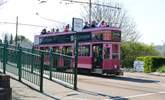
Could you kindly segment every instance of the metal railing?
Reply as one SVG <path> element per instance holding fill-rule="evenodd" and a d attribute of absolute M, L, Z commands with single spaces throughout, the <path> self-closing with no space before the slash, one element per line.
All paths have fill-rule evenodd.
<path fill-rule="evenodd" d="M 66 86 L 70 87 L 74 89 L 77 89 L 77 74 L 75 68 L 75 59 L 71 56 L 64 55 L 56 53 L 55 53 L 51 50 L 48 52 L 40 50 L 30 49 L 23 48 L 19 46 L 15 46 L 6 44 L 0 44 L 0 68 L 3 72 L 4 74 L 9 73 L 11 73 L 18 77 L 18 80 L 21 81 L 27 81 L 33 84 L 34 85 L 38 86 L 39 89 L 42 93 L 43 91 L 43 78 L 46 78 L 52 81 L 54 81 Z"/>

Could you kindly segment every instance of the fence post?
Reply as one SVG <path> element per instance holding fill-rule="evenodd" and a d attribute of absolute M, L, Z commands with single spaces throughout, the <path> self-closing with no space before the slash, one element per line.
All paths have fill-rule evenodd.
<path fill-rule="evenodd" d="M 6 74 L 6 69 L 7 57 L 7 53 L 6 55 L 7 51 L 7 43 L 4 43 L 3 56 L 3 73 Z"/>
<path fill-rule="evenodd" d="M 40 69 L 40 92 L 43 92 L 43 76 L 44 64 L 44 52 L 41 52 L 41 56 L 40 61 L 41 61 L 40 64 L 41 62 Z"/>
<path fill-rule="evenodd" d="M 22 47 L 21 49 L 20 45 L 18 45 L 18 49 L 17 58 L 17 65 L 19 78 L 19 81 L 21 81 L 22 72 L 21 63 L 22 51 Z"/>
<path fill-rule="evenodd" d="M 74 90 L 77 90 L 77 73 L 78 59 L 78 38 L 76 34 L 75 36 L 75 49 L 74 47 L 75 51 L 74 49 L 75 60 L 75 64 L 74 67 L 75 65 L 74 70 Z"/>
<path fill-rule="evenodd" d="M 33 54 L 34 52 L 34 48 L 32 48 L 31 54 L 32 52 L 31 59 L 31 73 L 33 73 L 34 63 L 34 58 Z"/>
<path fill-rule="evenodd" d="M 50 63 L 49 70 L 50 74 L 49 72 L 50 76 L 49 78 L 50 78 L 51 81 L 52 79 L 52 73 L 53 61 L 53 49 L 51 47 L 50 51 L 49 55 L 50 55 L 49 61 Z"/>

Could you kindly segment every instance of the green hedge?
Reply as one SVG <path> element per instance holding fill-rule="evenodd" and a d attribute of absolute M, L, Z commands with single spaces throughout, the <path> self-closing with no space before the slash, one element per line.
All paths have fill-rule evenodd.
<path fill-rule="evenodd" d="M 136 60 L 144 61 L 144 72 L 149 73 L 150 72 L 154 72 L 159 68 L 164 65 L 165 65 L 165 58 L 164 57 L 150 56 L 146 56 L 142 57 L 137 57 Z"/>

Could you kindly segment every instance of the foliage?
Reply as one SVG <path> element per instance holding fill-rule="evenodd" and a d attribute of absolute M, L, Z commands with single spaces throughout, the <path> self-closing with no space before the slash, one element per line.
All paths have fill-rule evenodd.
<path fill-rule="evenodd" d="M 9 35 L 5 34 L 4 41 L 4 43 L 8 43 L 8 36 Z"/>
<path fill-rule="evenodd" d="M 13 35 L 11 33 L 10 37 L 9 44 L 13 44 Z"/>
<path fill-rule="evenodd" d="M 133 42 L 129 41 L 130 42 L 122 42 L 121 47 L 121 59 L 122 65 L 123 67 L 127 67 L 129 68 L 133 67 L 133 63 L 137 57 L 142 56 L 156 56 L 160 54 L 155 50 L 153 45 L 148 45 L 141 43 L 137 42 Z"/>
<path fill-rule="evenodd" d="M 17 37 L 17 41 L 23 41 L 27 42 L 32 43 L 31 41 L 24 36 L 22 35 L 18 35 Z M 14 41 L 16 41 L 16 37 L 15 36 Z"/>
<path fill-rule="evenodd" d="M 154 72 L 162 66 L 165 65 L 165 58 L 156 56 L 146 56 L 142 57 L 137 57 L 137 60 L 144 61 L 144 72 L 149 73 L 150 72 Z"/>
<path fill-rule="evenodd" d="M 99 0 L 95 0 L 95 3 L 105 5 L 111 6 L 119 8 L 122 8 L 120 9 L 114 9 L 109 7 L 103 6 L 92 6 L 92 15 L 91 13 L 92 20 L 96 20 L 94 21 L 99 22 L 103 20 L 104 20 L 108 22 L 110 26 L 115 27 L 121 28 L 122 32 L 122 40 L 125 41 L 137 41 L 140 37 L 140 36 L 137 30 L 136 31 L 136 26 L 135 22 L 131 19 L 127 13 L 120 4 L 116 2 L 112 2 L 112 0 L 102 0 L 104 1 Z M 88 21 L 89 19 L 89 11 L 88 7 L 85 6 L 83 10 L 82 11 L 82 16 L 85 21 Z"/>
<path fill-rule="evenodd" d="M 162 44 L 164 45 L 158 45 L 155 47 L 157 51 L 158 50 L 160 52 L 160 56 L 164 56 L 165 58 L 165 43 Z"/>
<path fill-rule="evenodd" d="M 0 43 L 1 45 L 2 41 L 0 38 Z"/>
<path fill-rule="evenodd" d="M 165 65 L 163 66 L 156 70 L 158 71 L 156 72 L 165 73 Z"/>

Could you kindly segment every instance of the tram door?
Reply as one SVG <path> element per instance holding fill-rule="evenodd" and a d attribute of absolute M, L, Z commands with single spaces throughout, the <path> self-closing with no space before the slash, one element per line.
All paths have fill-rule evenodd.
<path fill-rule="evenodd" d="M 92 54 L 93 52 L 92 56 L 93 68 L 94 69 L 101 69 L 102 67 L 102 48 L 103 48 L 102 44 L 96 44 L 92 46 Z"/>

